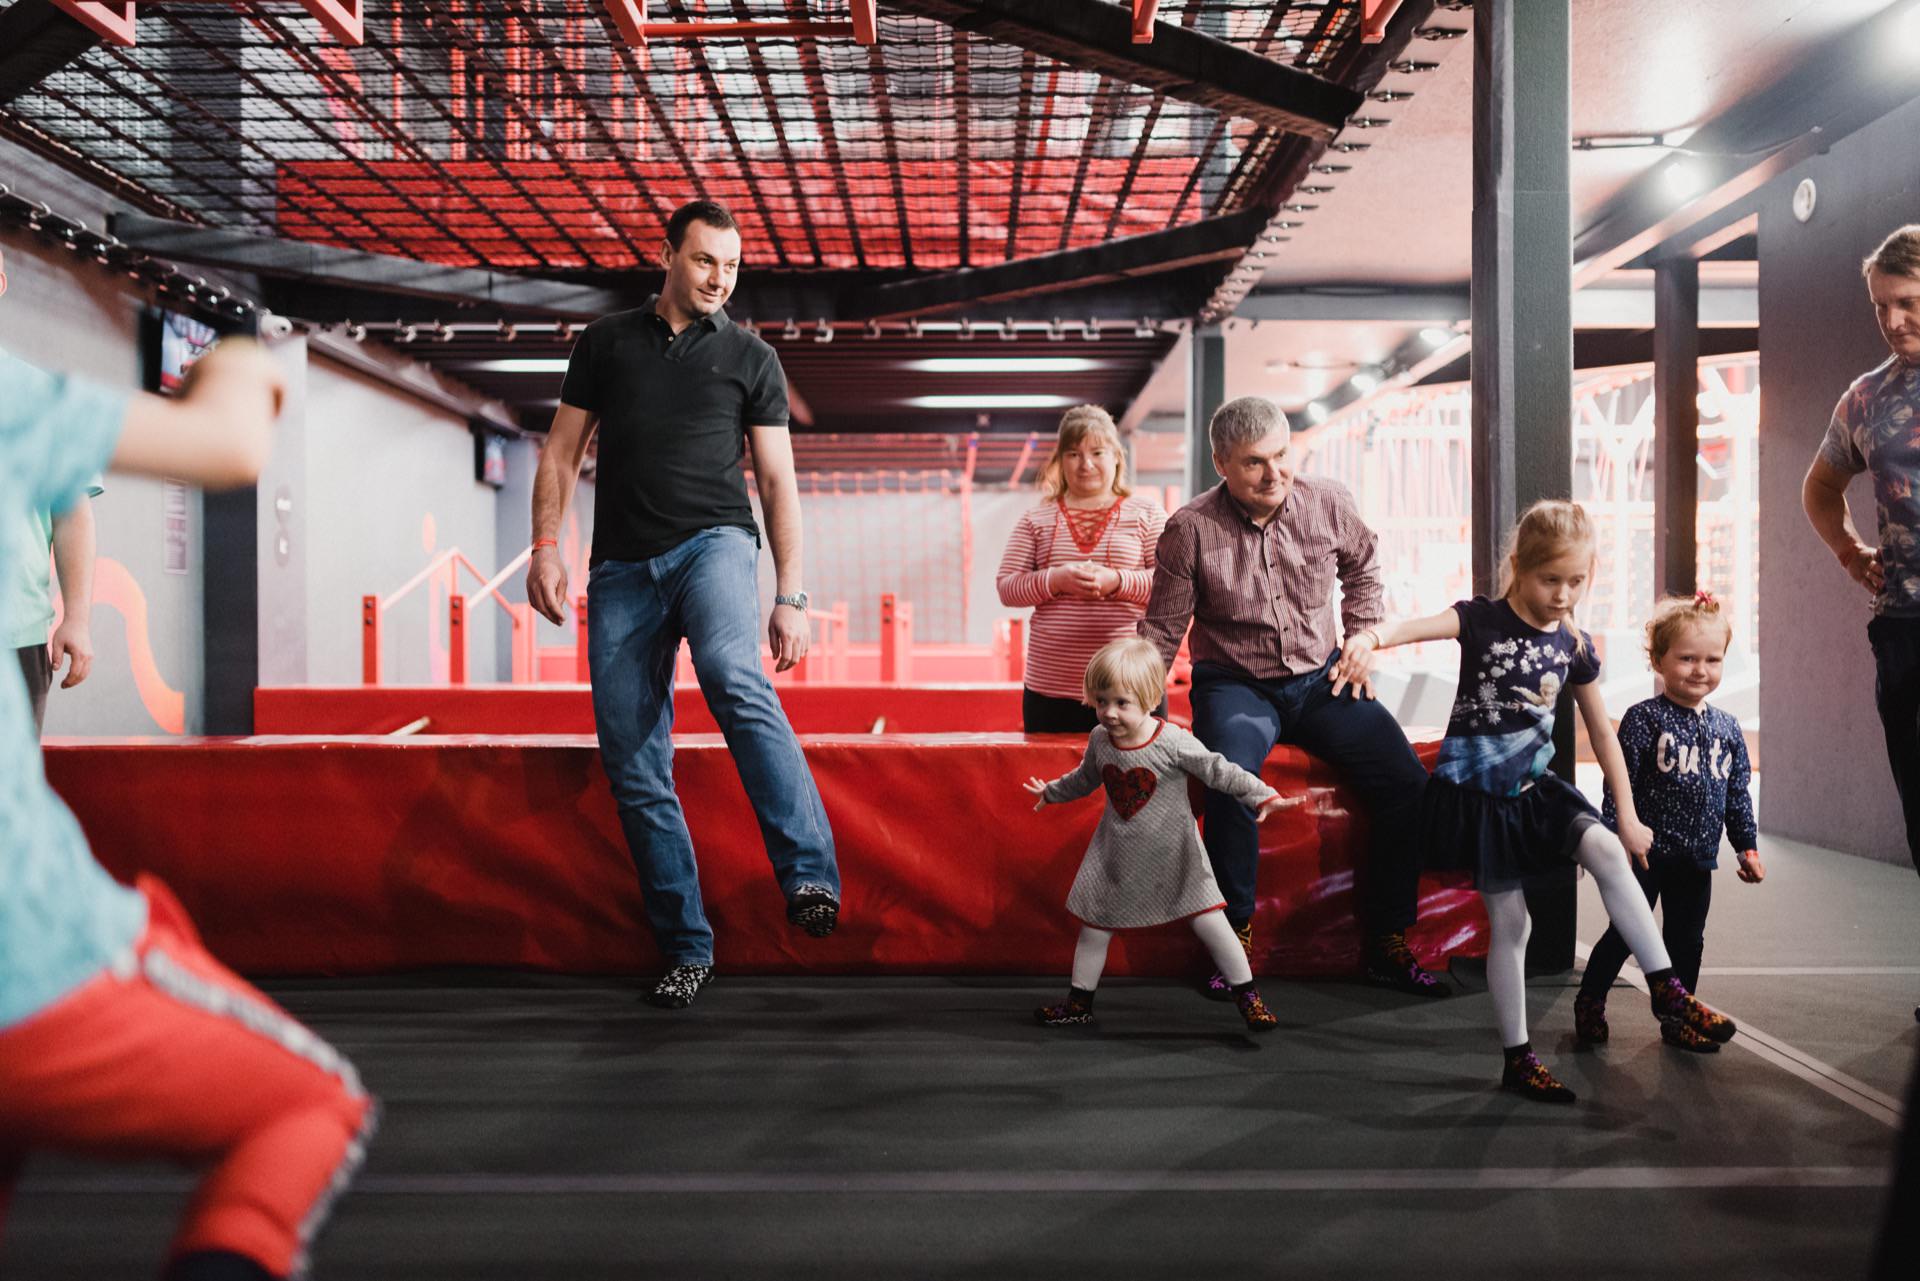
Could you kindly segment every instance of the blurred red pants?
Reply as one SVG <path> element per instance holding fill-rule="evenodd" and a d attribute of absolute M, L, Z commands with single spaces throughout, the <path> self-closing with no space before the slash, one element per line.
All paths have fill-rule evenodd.
<path fill-rule="evenodd" d="M 128 962 L 101 973 L 60 1001 L 0 1034 L 0 1225 L 15 1169 L 27 1152 L 40 1147 L 113 1158 L 166 1157 L 209 1169 L 189 1206 L 172 1247 L 174 1255 L 215 1249 L 239 1253 L 283 1277 L 304 1269 L 306 1246 L 357 1167 L 376 1114 L 350 1063 L 206 952 L 178 903 L 160 882 L 143 877 L 139 887 L 149 902 L 149 924 Z"/>

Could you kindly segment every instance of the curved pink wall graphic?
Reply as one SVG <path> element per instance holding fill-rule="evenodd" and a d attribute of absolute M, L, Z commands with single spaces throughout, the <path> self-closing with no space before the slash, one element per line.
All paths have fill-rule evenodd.
<path fill-rule="evenodd" d="M 144 592 L 131 572 L 121 563 L 109 557 L 98 557 L 95 562 L 94 607 L 105 605 L 118 611 L 124 619 L 129 667 L 145 711 L 163 732 L 176 735 L 184 734 L 184 695 L 169 685 L 159 671 L 152 647 L 148 621 L 148 607 Z"/>

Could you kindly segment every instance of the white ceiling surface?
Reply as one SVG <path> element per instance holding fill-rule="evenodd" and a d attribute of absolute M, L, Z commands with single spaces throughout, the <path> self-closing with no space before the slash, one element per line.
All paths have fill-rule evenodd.
<path fill-rule="evenodd" d="M 1414 92 L 1412 100 L 1367 105 L 1366 114 L 1393 121 L 1384 128 L 1345 131 L 1341 139 L 1370 143 L 1369 151 L 1325 159 L 1353 166 L 1348 174 L 1312 177 L 1335 190 L 1297 199 L 1318 207 L 1303 215 L 1264 276 L 1265 286 L 1351 280 L 1433 284 L 1465 283 L 1471 271 L 1472 85 L 1472 12 L 1440 10 L 1429 25 L 1466 29 L 1470 34 L 1445 42 L 1412 41 L 1406 58 L 1440 63 L 1440 70 L 1422 74 L 1388 73 L 1380 88 Z M 1672 133 L 1697 127 L 1778 78 L 1814 46 L 1888 6 L 1887 0 L 1573 0 L 1572 135 Z M 1570 172 L 1575 228 L 1585 225 L 1605 201 L 1667 153 L 1651 148 L 1572 153 Z"/>
<path fill-rule="evenodd" d="M 1439 10 L 1429 25 L 1464 28 L 1469 34 L 1443 43 L 1415 39 L 1403 57 L 1441 64 L 1425 74 L 1388 73 L 1380 87 L 1414 93 L 1407 101 L 1367 104 L 1366 114 L 1392 120 L 1385 128 L 1345 131 L 1342 139 L 1370 143 L 1368 151 L 1324 159 L 1352 166 L 1349 173 L 1309 178 L 1334 190 L 1294 199 L 1317 207 L 1302 214 L 1262 280 L 1264 288 L 1340 283 L 1465 286 L 1471 274 L 1472 84 L 1472 12 Z M 1573 0 L 1572 135 L 1670 133 L 1695 128 L 1776 79 L 1816 46 L 1890 4 L 1886 0 Z M 1267 394 L 1292 411 L 1344 378 L 1292 366 L 1373 363 L 1388 355 L 1416 327 L 1388 324 L 1238 321 L 1227 330 L 1227 394 Z M 1609 198 L 1668 153 L 1652 148 L 1572 153 L 1570 174 L 1575 228 L 1586 225 Z M 1182 413 L 1186 401 L 1187 345 L 1183 339 L 1142 396 L 1151 413 Z"/>

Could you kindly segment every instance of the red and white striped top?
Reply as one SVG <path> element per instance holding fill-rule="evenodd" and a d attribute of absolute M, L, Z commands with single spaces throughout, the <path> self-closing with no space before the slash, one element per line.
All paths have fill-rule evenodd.
<path fill-rule="evenodd" d="M 1060 502 L 1049 502 L 1024 513 L 1011 534 L 997 574 L 998 597 L 1005 606 L 1034 608 L 1025 663 L 1025 686 L 1040 694 L 1078 700 L 1082 695 L 1084 671 L 1093 654 L 1110 641 L 1135 635 L 1151 593 L 1156 547 L 1167 518 L 1163 509 L 1151 499 L 1135 494 L 1123 499 L 1092 550 L 1084 552 L 1076 545 Z M 1112 597 L 1096 600 L 1050 595 L 1044 581 L 1049 570 L 1086 560 L 1118 571 L 1121 585 Z"/>

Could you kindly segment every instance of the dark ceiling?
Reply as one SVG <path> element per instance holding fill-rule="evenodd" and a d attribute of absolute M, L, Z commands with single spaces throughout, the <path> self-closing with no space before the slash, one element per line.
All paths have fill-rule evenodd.
<path fill-rule="evenodd" d="M 528 427 L 544 426 L 559 380 L 549 369 L 484 370 L 483 361 L 561 358 L 569 344 L 559 325 L 638 303 L 657 282 L 650 267 L 667 213 L 696 195 L 725 201 L 742 223 L 747 260 L 732 312 L 775 342 L 818 431 L 945 430 L 987 418 L 992 430 L 1029 431 L 1058 409 L 928 408 L 921 396 L 1048 396 L 1125 410 L 1173 341 L 1159 323 L 1193 316 L 1240 274 L 1307 165 L 1333 140 L 1436 0 L 1404 0 L 1385 44 L 1361 41 L 1362 0 L 1161 0 L 1153 46 L 1130 43 L 1126 7 L 1097 0 L 886 0 L 872 46 L 837 36 L 623 40 L 607 0 L 366 0 L 364 44 L 343 45 L 296 5 L 140 4 L 137 43 L 129 49 L 47 25 L 44 0 L 16 0 L 0 10 L 0 39 L 72 47 L 49 73 L 0 56 L 0 134 L 88 173 L 145 213 L 116 219 L 108 249 L 250 275 L 265 306 L 313 326 L 360 325 L 367 341 L 390 341 L 416 326 L 409 353 L 515 408 Z M 849 0 L 654 0 L 649 20 L 847 22 Z M 974 353 L 1056 360 L 1068 351 L 1092 365 L 1067 372 L 932 373 L 924 361 Z M 978 327 L 972 343 L 936 327 L 963 319 Z M 1101 322 L 1097 343 L 1074 331 L 1090 318 Z M 822 318 L 835 326 L 832 343 L 813 341 Z"/>

